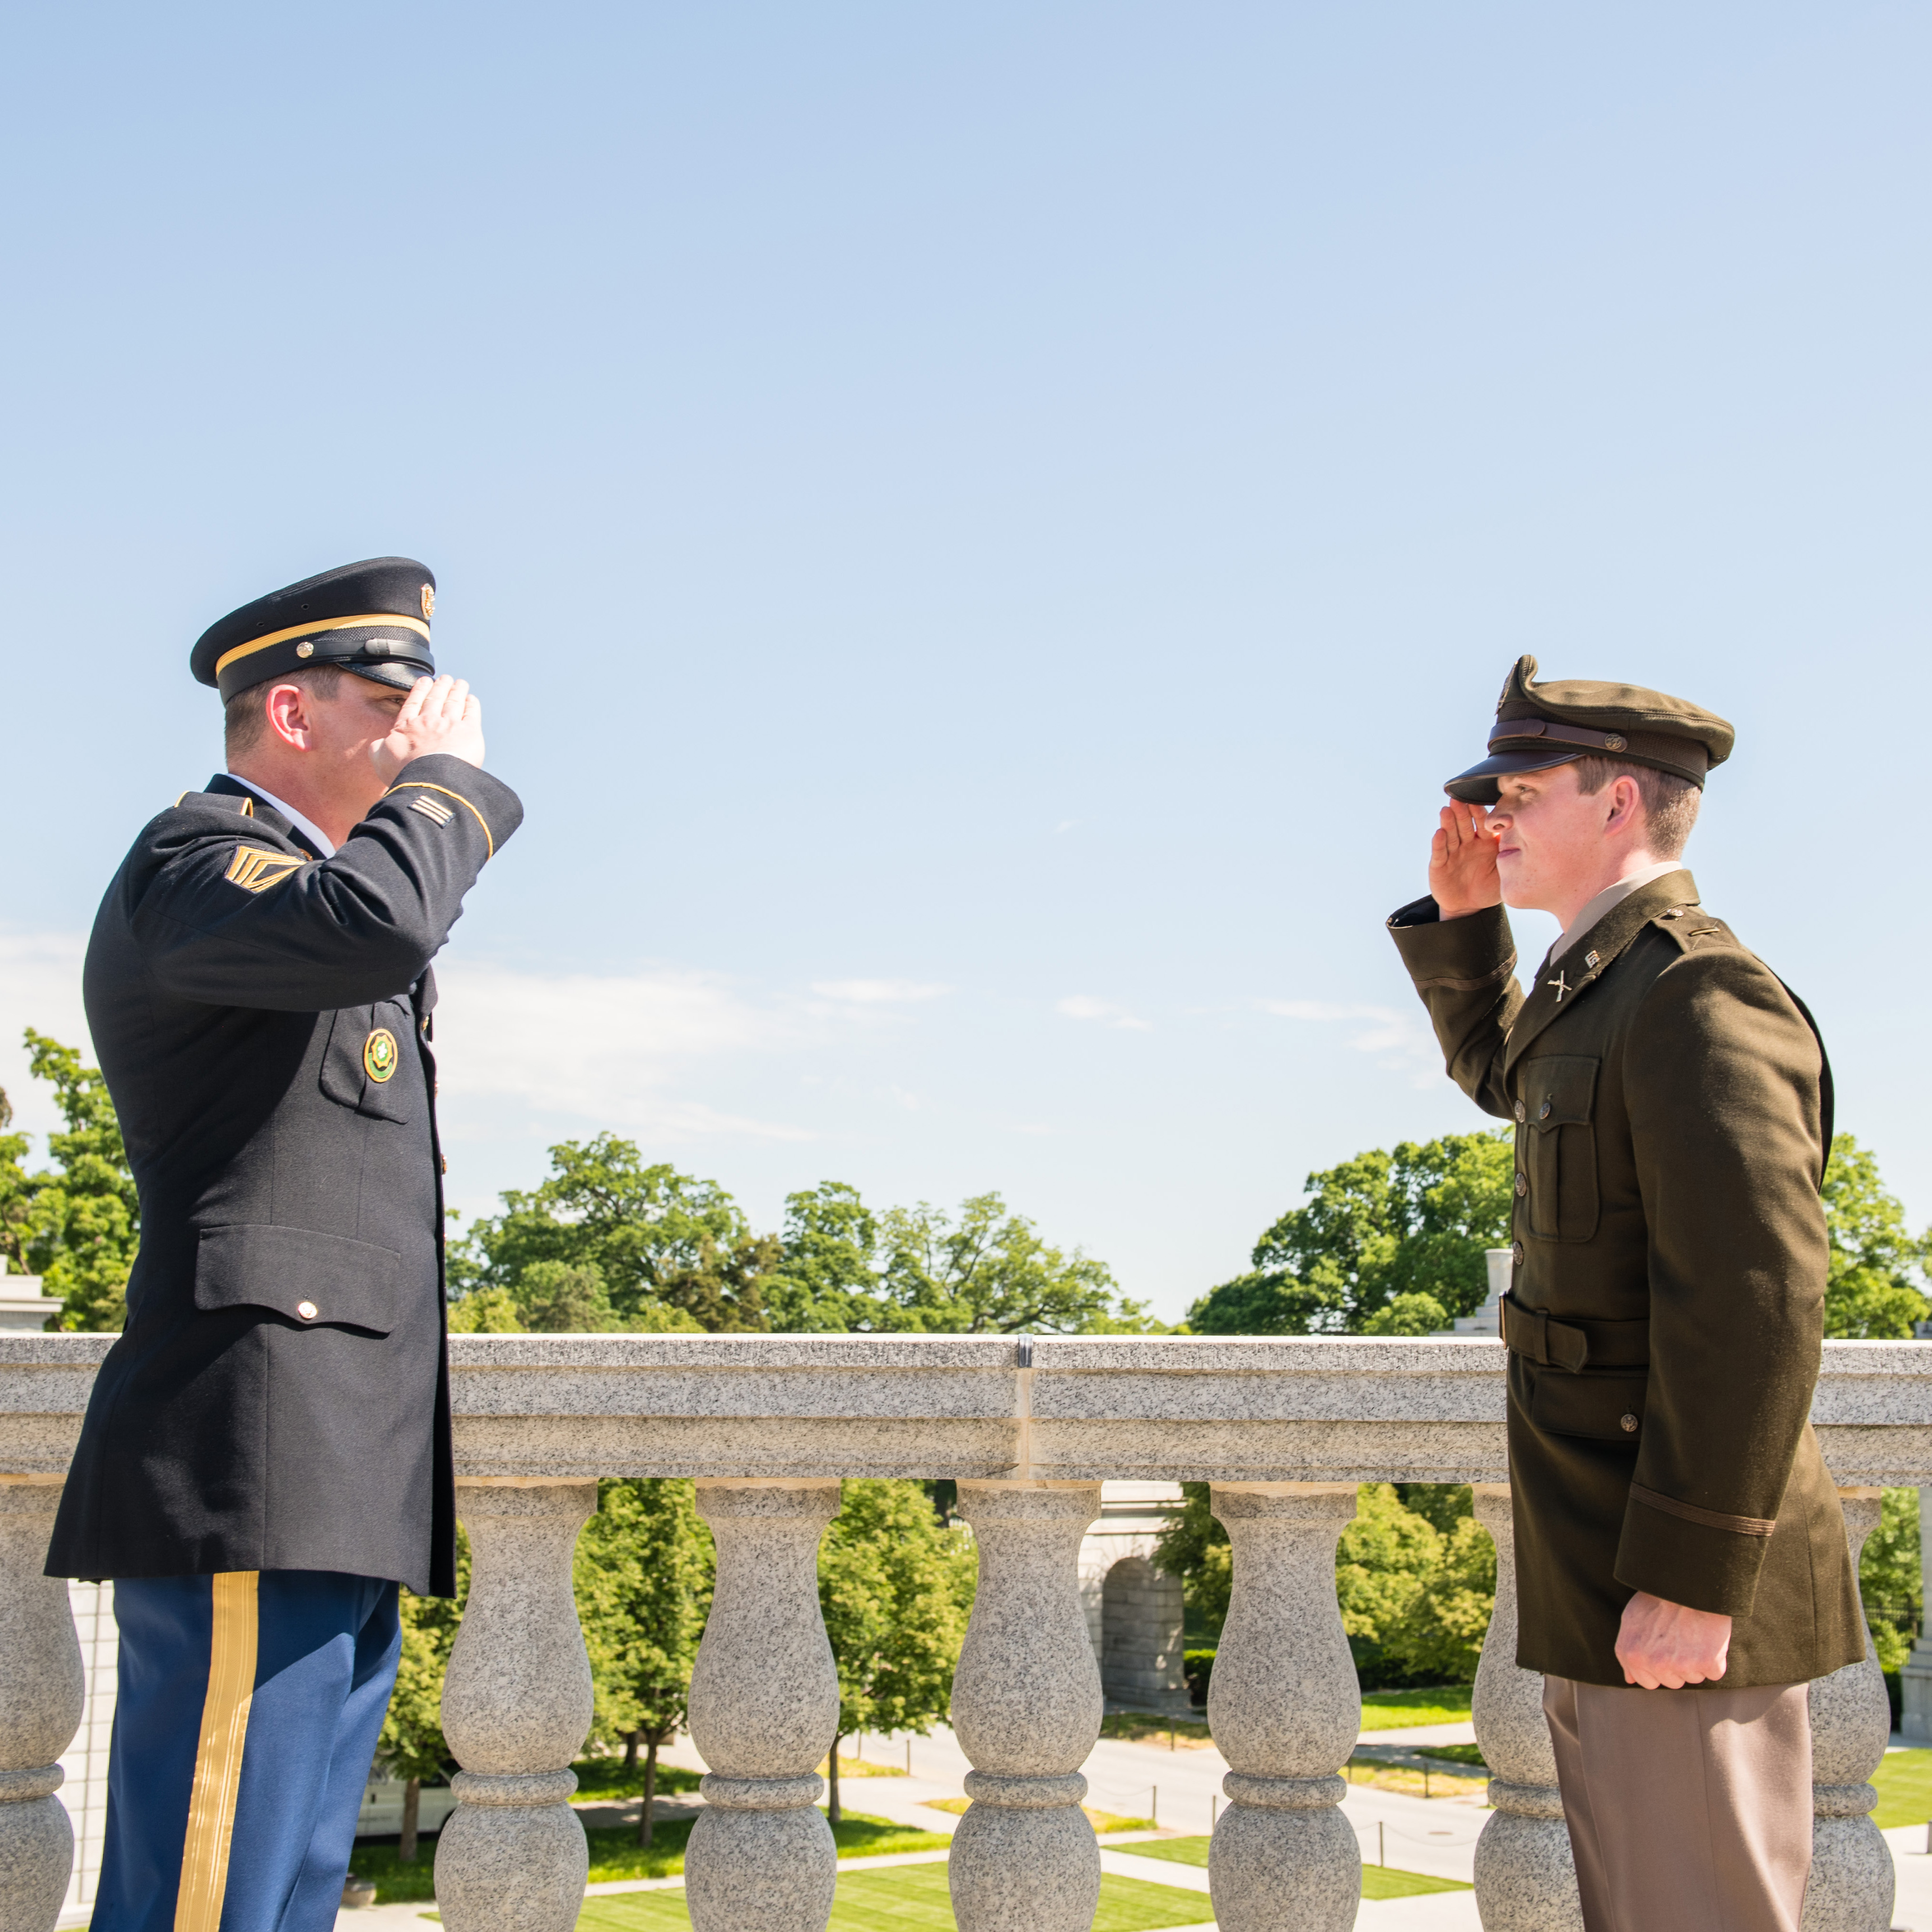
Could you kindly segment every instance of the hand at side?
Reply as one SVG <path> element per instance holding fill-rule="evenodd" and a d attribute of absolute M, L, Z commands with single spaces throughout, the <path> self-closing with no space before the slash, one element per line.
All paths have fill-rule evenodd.
<path fill-rule="evenodd" d="M 485 758 L 479 700 L 471 694 L 466 682 L 446 676 L 418 679 L 410 688 L 388 736 L 370 746 L 370 757 L 385 783 L 390 782 L 414 759 L 436 752 L 454 756 L 480 768 Z"/>
<path fill-rule="evenodd" d="M 1726 1668 L 1733 1621 L 1728 1615 L 1700 1611 L 1640 1592 L 1626 1604 L 1615 1652 L 1628 1683 L 1648 1689 L 1681 1688 L 1722 1678 Z"/>
<path fill-rule="evenodd" d="M 1440 810 L 1440 828 L 1433 836 L 1429 869 L 1429 886 L 1442 920 L 1454 919 L 1501 903 L 1502 892 L 1497 866 L 1496 835 L 1488 829 L 1486 813 L 1478 808 L 1457 802 Z"/>

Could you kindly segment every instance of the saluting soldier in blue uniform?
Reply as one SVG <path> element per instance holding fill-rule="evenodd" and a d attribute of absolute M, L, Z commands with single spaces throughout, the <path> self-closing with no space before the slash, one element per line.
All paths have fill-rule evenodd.
<path fill-rule="evenodd" d="M 229 614 L 198 640 L 190 664 L 224 701 L 226 770 L 146 826 L 106 893 L 84 968 L 88 1020 L 140 1192 L 143 1243 L 128 1286 L 127 1326 L 100 1370 L 52 1539 L 48 1574 L 115 1580 L 121 1658 L 96 1932 L 320 1932 L 334 1923 L 363 1789 L 398 1667 L 398 1585 L 432 1595 L 454 1592 L 454 1519 L 442 1287 L 442 1198 L 431 1042 L 431 966 L 478 874 L 521 820 L 517 796 L 484 771 L 480 706 L 463 682 L 436 674 L 430 645 L 435 580 L 416 561 L 393 556 L 345 566 L 279 590 Z"/>

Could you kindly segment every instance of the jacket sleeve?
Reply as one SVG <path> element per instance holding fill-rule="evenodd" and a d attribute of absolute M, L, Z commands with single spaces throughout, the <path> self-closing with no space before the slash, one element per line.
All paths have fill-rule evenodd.
<path fill-rule="evenodd" d="M 1476 1105 L 1492 1115 L 1508 1118 L 1512 1111 L 1502 1079 L 1508 1032 L 1525 999 L 1514 974 L 1517 958 L 1507 914 L 1500 905 L 1451 920 L 1442 921 L 1433 898 L 1426 898 L 1399 909 L 1387 922 L 1392 937 L 1430 1017 L 1450 1076 Z"/>
<path fill-rule="evenodd" d="M 1820 1116 L 1820 1051 L 1810 1028 L 1769 969 L 1739 946 L 1696 946 L 1659 975 L 1640 1010 L 1624 1052 L 1624 1082 L 1640 1187 L 1650 1232 L 1650 1371 L 1642 1436 L 1614 1573 L 1623 1585 L 1702 1610 L 1746 1615 L 1797 1452 L 1804 1438 L 1820 1362 L 1828 1246 L 1819 1182 L 1823 1154 Z"/>
<path fill-rule="evenodd" d="M 443 944 L 482 867 L 521 822 L 521 804 L 506 785 L 459 758 L 440 754 L 415 760 L 331 858 L 289 863 L 292 854 L 262 853 L 264 842 L 245 819 L 184 812 L 158 820 L 158 860 L 131 908 L 131 931 L 148 974 L 163 991 L 206 1004 L 301 1012 L 364 1004 L 400 994 L 415 980 Z"/>

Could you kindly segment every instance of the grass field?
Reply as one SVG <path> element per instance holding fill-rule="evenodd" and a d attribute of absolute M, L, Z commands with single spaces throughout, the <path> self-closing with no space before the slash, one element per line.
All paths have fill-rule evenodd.
<path fill-rule="evenodd" d="M 1932 1749 L 1888 1752 L 1871 1780 L 1880 1795 L 1874 1818 L 1881 1829 L 1932 1820 Z"/>
<path fill-rule="evenodd" d="M 1154 1819 L 1117 1814 L 1088 1805 L 1082 1808 L 1097 1835 L 1105 1835 L 1120 1832 L 1144 1831 L 1158 1828 Z M 925 1808 L 958 1815 L 964 1814 L 971 1802 L 963 1796 L 921 1801 Z"/>
<path fill-rule="evenodd" d="M 1364 1730 L 1378 1730 L 1466 1721 L 1471 1718 L 1473 1685 L 1436 1687 L 1406 1691 L 1378 1691 L 1364 1694 L 1360 1727 Z"/>
<path fill-rule="evenodd" d="M 674 1876 L 681 1873 L 692 1822 L 688 1820 L 658 1824 L 651 1848 L 638 1846 L 634 1828 L 626 1826 L 589 1830 L 590 1883 Z M 351 1859 L 351 1872 L 376 1880 L 378 1904 L 430 1900 L 434 1896 L 433 1870 L 434 1840 L 425 1839 L 416 1864 L 400 1865 L 393 1846 L 358 1846 Z M 950 1842 L 945 1834 L 922 1832 L 881 1818 L 848 1813 L 832 1833 L 841 1858 L 945 1850 Z"/>
<path fill-rule="evenodd" d="M 1365 1865 L 1363 1872 L 1363 1897 L 1372 1900 L 1418 1895 L 1432 1892 L 1472 1888 L 1462 1882 L 1426 1876 L 1376 1865 Z M 1134 1856 L 1156 1858 L 1204 1869 L 1208 1866 L 1210 1838 L 1203 1836 L 1139 1843 L 1118 1848 Z"/>
<path fill-rule="evenodd" d="M 954 1927 L 946 1866 L 937 1864 L 848 1874 L 839 1880 L 827 1932 L 952 1932 Z M 1160 1928 L 1212 1923 L 1213 1911 L 1208 1894 L 1107 1875 L 1103 1876 L 1094 1932 L 1159 1932 Z M 689 1922 L 682 1892 L 665 1891 L 589 1900 L 578 1922 L 578 1932 L 686 1932 Z"/>

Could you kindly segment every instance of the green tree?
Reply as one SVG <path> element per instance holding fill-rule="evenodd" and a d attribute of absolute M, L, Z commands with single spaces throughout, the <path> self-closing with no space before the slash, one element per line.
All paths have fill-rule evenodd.
<path fill-rule="evenodd" d="M 440 1726 L 441 1702 L 445 1676 L 469 1588 L 470 1562 L 467 1539 L 459 1529 L 458 1594 L 454 1600 L 418 1597 L 405 1589 L 399 1594 L 401 1646 L 397 1678 L 375 1754 L 378 1764 L 405 1784 L 398 1858 L 404 1863 L 414 1862 L 417 1856 L 420 1795 L 423 1780 L 441 1778 L 454 1762 Z"/>
<path fill-rule="evenodd" d="M 644 1790 L 638 1831 L 640 1844 L 651 1844 L 658 1755 L 685 1720 L 692 1670 L 710 1602 L 715 1573 L 713 1541 L 695 1509 L 694 1485 L 688 1479 L 623 1479 L 600 1483 L 598 1510 L 580 1538 L 574 1564 L 575 1592 L 594 1679 L 596 1736 L 626 1744 L 626 1770 L 635 1769 L 641 1743 L 644 1753 Z"/>
<path fill-rule="evenodd" d="M 1922 1623 L 1923 1610 L 1918 1491 L 1911 1487 L 1884 1490 L 1880 1522 L 1866 1540 L 1860 1564 L 1861 1593 L 1880 1669 L 1888 1673 L 1899 1670 L 1910 1652 L 1912 1634 Z"/>
<path fill-rule="evenodd" d="M 635 1144 L 606 1132 L 587 1142 L 565 1142 L 550 1149 L 552 1173 L 533 1190 L 506 1190 L 501 1215 L 478 1221 L 452 1254 L 451 1281 L 459 1294 L 497 1287 L 516 1291 L 530 1270 L 545 1263 L 597 1271 L 611 1318 L 620 1326 L 672 1327 L 671 1312 L 680 1310 L 697 1329 L 728 1333 L 765 1328 L 761 1285 L 778 1259 L 776 1238 L 754 1234 L 732 1197 L 716 1184 L 682 1174 L 666 1163 L 645 1164 Z M 526 1287 L 526 1304 L 538 1292 Z"/>
<path fill-rule="evenodd" d="M 1447 1136 L 1425 1144 L 1402 1142 L 1392 1150 L 1371 1150 L 1306 1179 L 1305 1203 L 1285 1213 L 1262 1237 L 1252 1252 L 1252 1270 L 1210 1290 L 1190 1310 L 1190 1327 L 1203 1334 L 1425 1333 L 1479 1306 L 1488 1292 L 1484 1250 L 1508 1244 L 1514 1173 L 1510 1134 L 1508 1131 Z"/>
<path fill-rule="evenodd" d="M 52 1168 L 28 1175 L 20 1166 L 26 1137 L 8 1135 L 0 1142 L 0 1234 L 10 1263 L 44 1277 L 44 1292 L 64 1301 L 58 1324 L 64 1330 L 116 1330 L 124 1323 L 126 1286 L 139 1246 L 139 1201 L 115 1112 L 99 1070 L 83 1065 L 79 1052 L 29 1028 L 24 1035 L 33 1077 L 50 1084 L 65 1128 L 46 1136 Z"/>
<path fill-rule="evenodd" d="M 1081 1333 L 1144 1332 L 1156 1328 L 1142 1306 L 1121 1298 L 1108 1267 L 1077 1249 L 1070 1252 L 1045 1242 L 1030 1220 L 1011 1212 L 995 1192 L 968 1198 L 955 1217 L 926 1203 L 874 1214 L 848 1184 L 828 1182 L 788 1197 L 786 1225 L 777 1271 L 766 1286 L 774 1327 L 789 1332 Z"/>
<path fill-rule="evenodd" d="M 976 1557 L 969 1532 L 942 1523 L 922 1484 L 886 1479 L 850 1479 L 843 1484 L 842 1508 L 821 1541 L 818 1567 L 820 1604 L 838 1672 L 840 1699 L 838 1730 L 830 1755 L 829 1816 L 835 1825 L 842 1818 L 838 1772 L 838 1744 L 846 1736 L 866 1730 L 903 1731 L 923 1735 L 948 1714 L 951 1683 L 969 1618 L 976 1577 Z"/>
<path fill-rule="evenodd" d="M 1928 1312 L 1924 1285 L 1932 1236 L 1911 1234 L 1902 1205 L 1883 1186 L 1875 1156 L 1850 1136 L 1840 1134 L 1834 1141 L 1822 1191 L 1830 1244 L 1826 1303 L 1826 1334 L 1832 1337 L 1862 1339 L 1908 1338 Z"/>

